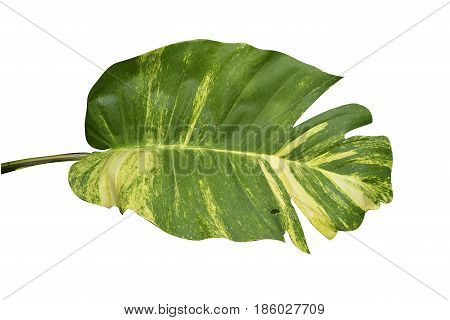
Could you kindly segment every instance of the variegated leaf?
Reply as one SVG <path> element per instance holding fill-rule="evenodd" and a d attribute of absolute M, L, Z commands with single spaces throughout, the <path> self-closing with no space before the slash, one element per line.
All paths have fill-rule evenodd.
<path fill-rule="evenodd" d="M 290 202 L 291 198 L 317 230 L 330 239 L 339 231 L 355 230 L 360 225 L 367 210 L 378 208 L 380 202 L 390 202 L 392 197 L 390 175 L 392 164 L 391 148 L 387 138 L 359 136 L 345 138 L 345 133 L 372 122 L 370 111 L 360 105 L 352 104 L 339 107 L 319 115 L 293 128 L 295 122 L 317 98 L 339 79 L 281 53 L 257 49 L 245 44 L 228 44 L 204 40 L 197 40 L 170 45 L 112 66 L 101 77 L 89 94 L 86 121 L 86 137 L 92 147 L 109 151 L 93 153 L 73 165 L 69 174 L 69 182 L 74 192 L 83 200 L 107 207 L 117 206 L 122 212 L 131 209 L 166 232 L 183 238 L 196 240 L 220 236 L 236 241 L 267 239 L 283 240 L 286 231 L 298 249 L 309 252 L 299 219 Z"/>

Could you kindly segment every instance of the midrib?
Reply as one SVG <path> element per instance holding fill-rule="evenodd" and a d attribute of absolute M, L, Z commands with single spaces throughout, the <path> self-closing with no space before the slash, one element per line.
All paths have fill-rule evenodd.
<path fill-rule="evenodd" d="M 201 146 L 185 145 L 178 144 L 170 145 L 165 145 L 160 144 L 156 145 L 150 145 L 142 147 L 134 146 L 119 148 L 114 148 L 110 151 L 124 151 L 146 149 L 162 150 L 166 149 L 171 150 L 201 151 L 207 151 L 232 154 L 263 159 L 271 163 L 272 168 L 274 163 L 278 164 L 277 168 L 282 168 L 282 163 L 284 162 L 289 164 L 291 163 L 295 165 L 305 166 L 312 169 L 320 171 L 329 171 L 316 166 L 312 165 L 307 162 L 303 162 L 298 160 L 290 160 L 283 157 L 277 155 L 277 153 L 273 154 L 274 155 L 260 153 L 239 151 L 235 150 L 216 148 L 210 148 Z"/>
<path fill-rule="evenodd" d="M 185 145 L 178 144 L 174 145 L 165 145 L 160 144 L 156 145 L 151 145 L 139 147 L 137 146 L 128 147 L 116 148 L 111 149 L 111 151 L 138 150 L 140 149 L 145 150 L 150 149 L 157 150 L 159 149 L 164 150 L 164 149 L 173 150 L 200 151 L 198 152 L 205 151 L 233 154 L 238 155 L 266 159 L 266 160 L 275 158 L 282 161 L 301 163 L 298 161 L 294 161 L 274 155 L 260 153 L 241 151 L 227 149 L 215 148 L 210 148 L 201 146 Z"/>

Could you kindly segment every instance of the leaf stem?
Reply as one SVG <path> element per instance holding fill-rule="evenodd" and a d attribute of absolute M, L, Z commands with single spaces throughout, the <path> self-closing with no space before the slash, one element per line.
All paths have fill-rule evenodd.
<path fill-rule="evenodd" d="M 1 163 L 1 174 L 3 174 L 24 168 L 37 165 L 56 162 L 71 161 L 76 161 L 90 154 L 90 153 L 81 152 L 79 153 L 72 153 L 53 155 L 49 156 L 29 158 L 20 160 L 13 161 L 9 162 Z"/>

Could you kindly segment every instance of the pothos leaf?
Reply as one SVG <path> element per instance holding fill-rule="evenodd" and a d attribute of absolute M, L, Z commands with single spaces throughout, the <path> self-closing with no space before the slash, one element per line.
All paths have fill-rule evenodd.
<path fill-rule="evenodd" d="M 293 243 L 304 252 L 309 251 L 299 219 L 291 203 L 291 198 L 316 229 L 331 240 L 338 231 L 349 231 L 359 227 L 367 210 L 379 208 L 380 202 L 390 202 L 392 198 L 390 174 L 392 163 L 391 147 L 386 137 L 355 136 L 347 139 L 343 136 L 351 130 L 370 123 L 372 119 L 369 111 L 360 105 L 352 104 L 335 108 L 294 127 L 295 122 L 319 96 L 340 79 L 278 52 L 257 49 L 242 43 L 232 44 L 201 40 L 194 40 L 170 45 L 113 65 L 101 77 L 90 91 L 85 125 L 87 141 L 92 147 L 108 151 L 94 153 L 75 163 L 69 172 L 69 182 L 76 195 L 86 201 L 107 207 L 117 206 L 122 212 L 131 209 L 166 232 L 183 238 L 196 240 L 221 236 L 236 241 L 267 239 L 283 240 L 284 232 L 288 233 Z"/>

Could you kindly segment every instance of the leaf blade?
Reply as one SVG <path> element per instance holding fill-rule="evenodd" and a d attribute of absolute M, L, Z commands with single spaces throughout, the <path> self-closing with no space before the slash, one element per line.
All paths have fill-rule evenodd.
<path fill-rule="evenodd" d="M 384 137 L 344 137 L 348 132 L 371 122 L 371 114 L 366 108 L 355 104 L 341 106 L 323 113 L 293 128 L 295 121 L 323 92 L 340 79 L 278 52 L 261 50 L 245 44 L 226 44 L 204 40 L 196 40 L 171 45 L 114 65 L 104 73 L 89 93 L 86 120 L 86 137 L 91 146 L 109 151 L 94 154 L 74 164 L 69 173 L 69 182 L 73 190 L 81 199 L 107 207 L 118 206 L 121 212 L 131 209 L 166 232 L 183 238 L 195 240 L 218 237 L 239 241 L 267 239 L 284 240 L 283 236 L 286 231 L 295 245 L 304 252 L 310 252 L 300 222 L 290 202 L 290 197 L 317 230 L 330 240 L 339 231 L 355 230 L 362 222 L 366 211 L 377 208 L 381 202 L 391 202 L 392 194 L 390 176 L 392 157 L 389 141 Z"/>

